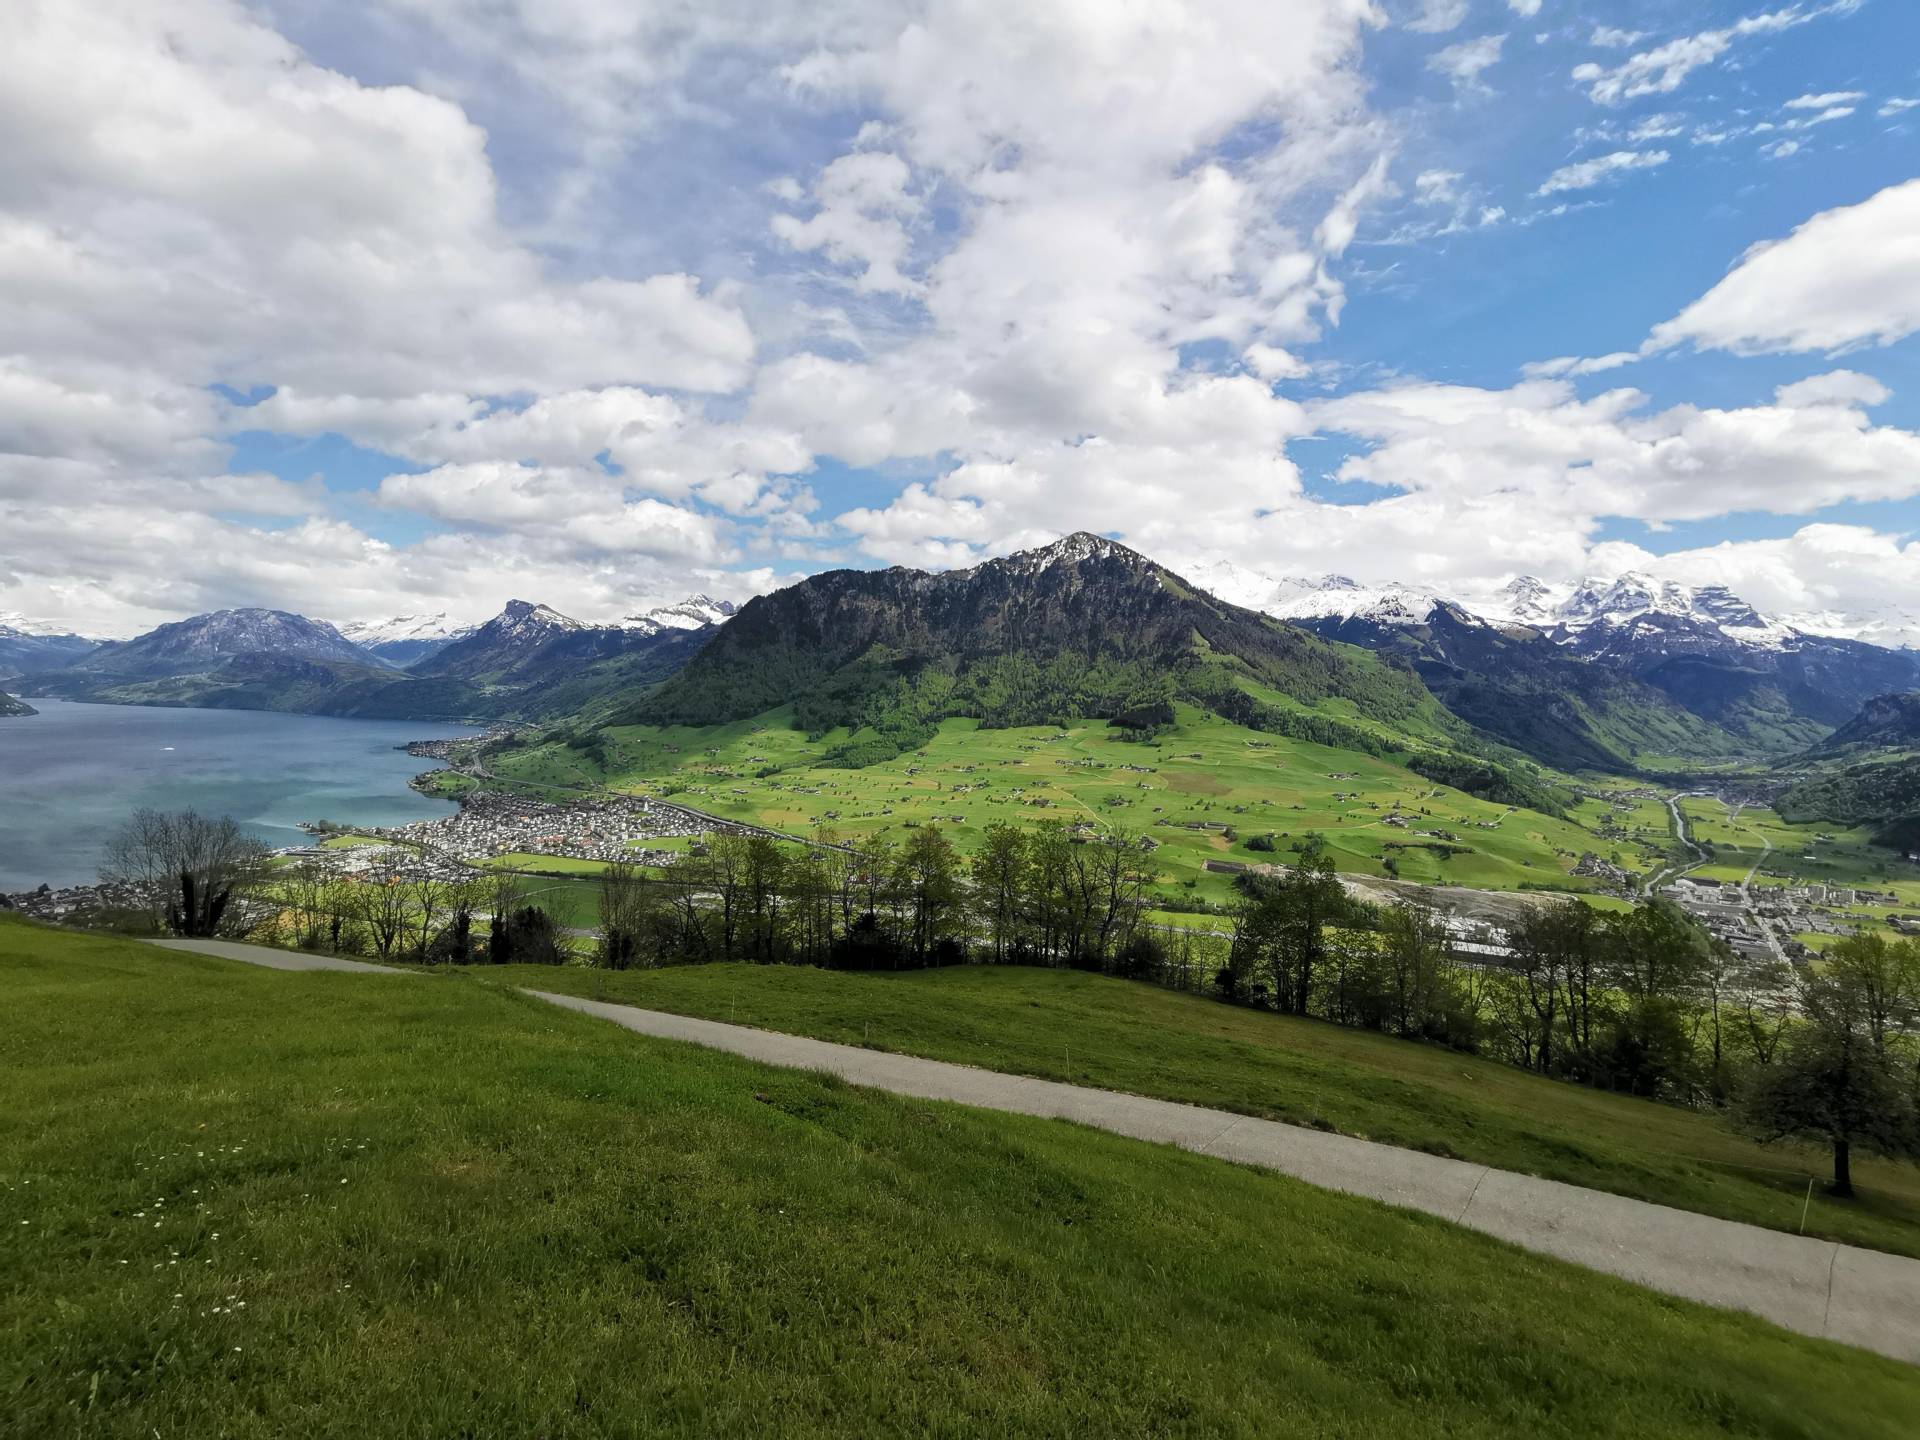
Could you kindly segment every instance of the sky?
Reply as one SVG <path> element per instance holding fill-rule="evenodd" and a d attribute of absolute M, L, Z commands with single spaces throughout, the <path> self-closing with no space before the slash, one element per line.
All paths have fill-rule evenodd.
<path fill-rule="evenodd" d="M 1084 529 L 1111 535 L 1178 569 L 1413 582 L 1471 599 L 1522 573 L 1561 583 L 1634 571 L 1731 587 L 1764 610 L 1892 644 L 1920 639 L 1920 5 L 1894 0 L 960 0 L 255 0 L 11 0 L 0 92 L 0 613 L 107 638 L 223 606 L 269 605 L 340 622 L 437 613 L 471 623 L 518 596 L 600 622 L 699 592 L 734 600 L 836 566 L 963 566 Z"/>

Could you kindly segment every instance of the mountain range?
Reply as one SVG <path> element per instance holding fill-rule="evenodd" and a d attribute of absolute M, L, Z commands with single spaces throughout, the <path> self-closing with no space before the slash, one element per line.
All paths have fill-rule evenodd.
<path fill-rule="evenodd" d="M 1183 699 L 1255 726 L 1360 749 L 1409 744 L 1454 753 L 1504 747 L 1560 769 L 1628 772 L 1708 760 L 1769 760 L 1808 751 L 1851 724 L 1875 698 L 1920 689 L 1920 656 L 1810 631 L 1764 615 L 1722 586 L 1687 587 L 1638 574 L 1559 587 L 1523 575 L 1470 606 L 1424 586 L 1274 578 L 1220 565 L 1183 577 L 1114 541 L 1083 532 L 1045 547 L 949 572 L 830 570 L 736 608 L 703 595 L 610 624 L 586 624 L 543 605 L 516 599 L 482 626 L 462 626 L 435 612 L 336 626 L 275 610 L 229 610 L 162 626 L 131 641 L 102 643 L 42 633 L 11 618 L 0 637 L 33 648 L 37 662 L 18 666 L 23 694 L 140 703 L 259 708 L 401 718 L 620 718 L 694 724 L 729 722 L 786 706 L 807 730 L 852 729 L 848 758 L 899 752 L 948 714 L 1004 725 L 1088 714 L 1151 730 Z"/>
<path fill-rule="evenodd" d="M 1231 570 L 1213 578 L 1268 612 L 1321 634 L 1407 660 L 1448 708 L 1503 740 L 1562 768 L 1628 769 L 1647 756 L 1692 759 L 1752 758 L 1793 753 L 1818 742 L 1875 696 L 1920 687 L 1920 658 L 1913 653 L 1807 631 L 1764 615 L 1722 586 L 1688 587 L 1636 573 L 1562 588 L 1523 575 L 1472 607 L 1429 588 L 1398 584 L 1365 587 L 1339 575 L 1313 580 L 1278 580 Z"/>
<path fill-rule="evenodd" d="M 9 612 L 0 612 L 0 681 L 33 671 L 62 666 L 86 654 L 96 647 L 98 642 L 78 635 L 35 624 L 23 616 Z"/>
<path fill-rule="evenodd" d="M 485 626 L 448 628 L 440 615 L 342 627 L 284 612 L 255 608 L 225 610 L 167 624 L 128 641 L 97 644 L 63 662 L 22 671 L 22 688 L 34 695 L 80 700 L 412 719 L 538 718 L 585 711 L 598 698 L 653 684 L 678 667 L 712 627 L 704 616 L 725 617 L 732 606 L 699 597 L 613 626 L 590 626 L 546 607 L 515 599 Z"/>

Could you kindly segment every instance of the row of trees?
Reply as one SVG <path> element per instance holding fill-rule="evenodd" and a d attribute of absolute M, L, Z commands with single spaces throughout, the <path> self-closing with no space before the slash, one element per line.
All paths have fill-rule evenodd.
<path fill-rule="evenodd" d="M 608 866 L 601 880 L 601 962 L 614 968 L 721 960 L 812 963 L 847 968 L 898 968 L 957 963 L 976 957 L 999 963 L 1065 964 L 1132 972 L 1153 957 L 1143 922 L 1145 896 L 1155 877 L 1139 839 L 1121 830 L 1089 835 L 1050 821 L 1029 830 L 1006 824 L 989 825 L 977 854 L 964 861 L 941 829 L 917 826 L 898 844 L 877 836 L 847 844 L 829 830 L 803 851 L 759 835 L 714 835 L 705 854 L 687 858 L 660 881 L 629 865 Z"/>

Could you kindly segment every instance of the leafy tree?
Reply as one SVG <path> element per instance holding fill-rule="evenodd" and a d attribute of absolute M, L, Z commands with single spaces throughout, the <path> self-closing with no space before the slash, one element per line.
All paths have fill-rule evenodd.
<path fill-rule="evenodd" d="M 1911 1077 L 1897 1063 L 1892 1049 L 1875 1038 L 1874 1003 L 1857 975 L 1844 969 L 1801 979 L 1799 990 L 1803 1022 L 1792 1028 L 1780 1060 L 1756 1069 L 1741 1106 L 1741 1117 L 1759 1140 L 1771 1141 L 1794 1136 L 1830 1145 L 1833 1167 L 1832 1194 L 1852 1196 L 1851 1157 L 1855 1148 L 1891 1156 L 1920 1154 Z"/>
<path fill-rule="evenodd" d="M 1005 963 L 1019 946 L 1023 892 L 1029 861 L 1027 836 L 1018 826 L 998 821 L 986 827 L 980 848 L 972 859 L 971 870 L 974 896 L 993 962 Z"/>

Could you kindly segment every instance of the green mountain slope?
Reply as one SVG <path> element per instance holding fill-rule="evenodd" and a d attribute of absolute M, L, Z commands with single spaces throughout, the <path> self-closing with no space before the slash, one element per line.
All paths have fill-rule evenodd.
<path fill-rule="evenodd" d="M 827 572 L 749 603 L 680 674 L 634 708 L 632 718 L 656 723 L 718 725 L 792 703 L 799 726 L 816 732 L 842 726 L 883 732 L 917 728 L 948 715 L 972 714 L 991 725 L 1032 724 L 1093 715 L 1146 729 L 1163 721 L 1176 694 L 1252 712 L 1260 708 L 1244 681 L 1283 693 L 1296 707 L 1371 720 L 1403 735 L 1441 741 L 1458 730 L 1406 668 L 1217 600 L 1131 550 L 1098 537 L 1078 534 L 1051 547 L 940 575 L 908 570 Z"/>

